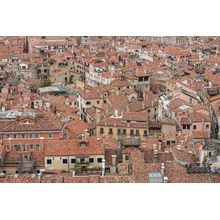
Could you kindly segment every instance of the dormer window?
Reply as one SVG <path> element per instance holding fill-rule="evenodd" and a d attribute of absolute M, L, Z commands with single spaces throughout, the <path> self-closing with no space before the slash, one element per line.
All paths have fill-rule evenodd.
<path fill-rule="evenodd" d="M 80 144 L 81 147 L 86 147 L 87 146 L 87 142 L 85 141 L 81 141 Z"/>

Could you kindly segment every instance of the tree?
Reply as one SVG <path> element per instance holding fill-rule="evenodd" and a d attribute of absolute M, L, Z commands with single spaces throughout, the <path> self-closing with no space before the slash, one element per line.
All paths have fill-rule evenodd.
<path fill-rule="evenodd" d="M 73 84 L 73 80 L 74 76 L 72 74 L 69 79 L 69 84 Z"/>
<path fill-rule="evenodd" d="M 50 79 L 43 79 L 45 80 L 41 81 L 41 87 L 45 87 L 53 85 L 52 84 L 52 83 Z"/>
<path fill-rule="evenodd" d="M 123 58 L 119 55 L 118 60 L 119 62 L 123 62 Z"/>

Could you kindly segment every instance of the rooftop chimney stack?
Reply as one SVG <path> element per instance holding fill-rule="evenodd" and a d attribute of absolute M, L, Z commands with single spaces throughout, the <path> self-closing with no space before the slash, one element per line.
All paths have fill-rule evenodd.
<path fill-rule="evenodd" d="M 103 159 L 102 164 L 102 176 L 106 175 L 105 174 L 105 159 Z"/>
<path fill-rule="evenodd" d="M 100 113 L 96 113 L 96 123 L 98 124 L 100 121 Z"/>
<path fill-rule="evenodd" d="M 87 134 L 88 130 L 86 128 L 84 131 L 84 139 L 86 142 L 87 138 L 88 132 Z"/>

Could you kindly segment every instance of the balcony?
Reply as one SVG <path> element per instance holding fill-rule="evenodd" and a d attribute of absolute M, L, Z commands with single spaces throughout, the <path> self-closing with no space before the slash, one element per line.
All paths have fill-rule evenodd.
<path fill-rule="evenodd" d="M 74 169 L 75 171 L 75 175 L 98 175 L 102 173 L 102 167 L 95 166 L 91 165 L 88 164 L 90 163 L 80 163 L 76 164 Z"/>
<path fill-rule="evenodd" d="M 149 127 L 152 128 L 156 128 L 160 129 L 161 127 L 161 123 L 159 122 L 153 121 L 149 121 Z"/>
<path fill-rule="evenodd" d="M 140 146 L 140 138 L 136 137 L 138 138 L 133 137 L 135 138 L 131 137 L 133 138 L 122 138 L 121 141 L 122 146 L 129 147 L 129 146 L 133 146 L 137 147 Z"/>

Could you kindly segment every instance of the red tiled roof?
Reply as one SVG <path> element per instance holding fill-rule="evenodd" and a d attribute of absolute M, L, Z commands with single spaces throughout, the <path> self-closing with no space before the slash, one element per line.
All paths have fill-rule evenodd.
<path fill-rule="evenodd" d="M 46 142 L 45 145 L 45 156 L 62 156 L 81 155 L 103 155 L 104 153 L 104 146 L 102 140 L 97 140 L 96 137 L 89 137 L 86 142 L 87 143 L 86 146 L 80 146 L 80 140 L 76 139 L 66 140 L 51 140 Z"/>

